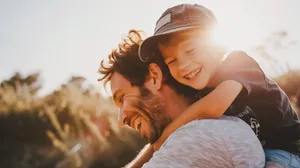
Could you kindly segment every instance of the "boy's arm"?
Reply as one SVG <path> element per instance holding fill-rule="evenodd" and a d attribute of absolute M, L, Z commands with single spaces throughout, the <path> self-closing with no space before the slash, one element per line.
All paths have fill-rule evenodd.
<path fill-rule="evenodd" d="M 172 133 L 179 127 L 196 119 L 211 119 L 220 118 L 226 110 L 232 103 L 239 94 L 243 88 L 241 84 L 232 80 L 228 80 L 223 82 L 219 85 L 210 93 L 190 106 L 177 118 L 165 128 L 160 138 L 153 144 L 153 148 L 156 152 L 159 148 L 171 133 Z"/>
<path fill-rule="evenodd" d="M 141 151 L 135 159 L 125 166 L 127 168 L 140 168 L 142 167 L 144 163 L 148 162 L 151 158 L 153 154 L 153 152 L 154 152 L 151 144 L 147 144 Z"/>

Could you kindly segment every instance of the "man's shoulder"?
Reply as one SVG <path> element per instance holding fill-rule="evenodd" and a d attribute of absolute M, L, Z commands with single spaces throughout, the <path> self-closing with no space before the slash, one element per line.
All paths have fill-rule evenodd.
<path fill-rule="evenodd" d="M 248 127 L 243 121 L 236 117 L 228 116 L 223 116 L 219 119 L 209 119 L 195 120 L 184 125 L 179 128 L 174 132 L 170 135 L 167 141 L 177 141 L 177 138 L 185 137 L 187 141 L 189 137 L 190 141 L 198 140 L 197 139 L 197 137 L 205 138 L 204 136 L 210 137 L 210 138 L 214 136 L 223 136 L 224 132 L 224 128 L 229 130 L 234 131 L 236 130 L 231 128 L 237 127 L 235 126 L 240 125 L 240 127 L 244 127 L 242 126 Z"/>
<path fill-rule="evenodd" d="M 237 117 L 223 116 L 219 119 L 213 119 L 195 120 L 181 127 L 171 134 L 169 137 L 158 151 L 154 153 L 152 158 L 148 163 L 143 166 L 148 167 L 203 167 L 205 164 L 205 167 L 232 167 L 233 165 L 231 156 L 240 152 L 247 153 L 247 158 L 244 158 L 245 162 L 249 161 L 249 157 L 254 157 L 261 158 L 263 152 L 260 143 L 248 125 Z M 239 162 L 242 158 L 238 157 Z M 216 162 L 212 162 L 213 159 Z M 243 167 L 248 167 L 244 165 Z"/>

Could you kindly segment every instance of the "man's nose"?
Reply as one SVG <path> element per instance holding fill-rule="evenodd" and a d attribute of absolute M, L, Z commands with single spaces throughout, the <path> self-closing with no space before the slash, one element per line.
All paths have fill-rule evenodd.
<path fill-rule="evenodd" d="M 125 108 L 119 108 L 118 119 L 119 126 L 123 126 L 127 124 L 125 121 L 126 121 L 127 117 L 127 115 L 124 109 Z"/>

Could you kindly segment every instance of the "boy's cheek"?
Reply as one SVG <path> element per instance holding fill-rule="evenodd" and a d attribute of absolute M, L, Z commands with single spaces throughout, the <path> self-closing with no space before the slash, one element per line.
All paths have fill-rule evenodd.
<path fill-rule="evenodd" d="M 171 71 L 171 76 L 178 82 L 180 82 L 180 79 L 178 78 L 178 74 L 177 76 L 174 72 Z"/>

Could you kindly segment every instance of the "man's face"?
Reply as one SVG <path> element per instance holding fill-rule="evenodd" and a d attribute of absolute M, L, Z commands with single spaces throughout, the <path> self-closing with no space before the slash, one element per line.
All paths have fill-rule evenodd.
<path fill-rule="evenodd" d="M 168 116 L 161 99 L 157 96 L 152 93 L 151 91 L 144 87 L 140 87 L 132 86 L 130 82 L 116 71 L 112 76 L 111 83 L 111 88 L 115 104 L 117 105 L 119 110 L 118 119 L 120 126 L 127 125 L 136 130 L 140 133 L 142 137 L 146 139 L 151 143 L 155 142 L 161 134 L 166 125 L 170 123 L 170 117 Z"/>
<path fill-rule="evenodd" d="M 211 42 L 211 38 L 208 31 L 200 30 L 191 30 L 187 31 L 172 34 L 168 44 L 159 44 L 159 48 L 162 54 L 166 64 L 167 64 L 173 77 L 179 82 L 185 85 L 187 85 L 199 90 L 205 88 L 209 83 L 214 74 L 216 68 L 221 61 L 221 58 Z"/>

